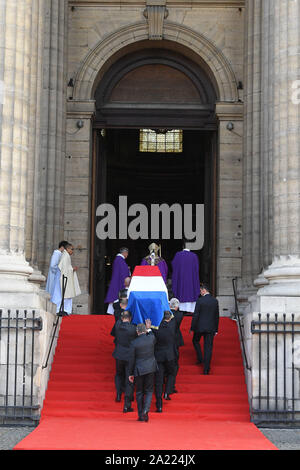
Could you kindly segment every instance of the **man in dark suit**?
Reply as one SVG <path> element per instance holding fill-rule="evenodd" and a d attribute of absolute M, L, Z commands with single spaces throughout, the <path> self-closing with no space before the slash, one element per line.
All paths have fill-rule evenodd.
<path fill-rule="evenodd" d="M 113 306 L 115 321 L 119 320 L 121 316 L 121 313 L 125 311 L 128 303 L 127 294 L 127 290 L 125 289 L 123 289 L 119 291 L 119 300 L 113 304 Z"/>
<path fill-rule="evenodd" d="M 157 365 L 154 354 L 155 341 L 155 337 L 151 331 L 151 321 L 146 319 L 145 324 L 138 324 L 136 328 L 138 337 L 131 342 L 130 350 L 129 371 L 129 381 L 136 384 L 136 397 L 138 409 L 138 420 L 148 422 L 149 418 L 148 413 L 150 409 L 152 399 L 154 384 L 154 376 L 157 369 Z"/>
<path fill-rule="evenodd" d="M 116 372 L 115 376 L 116 396 L 116 401 L 120 403 L 122 391 L 125 390 L 124 406 L 123 411 L 128 412 L 133 411 L 131 404 L 133 398 L 134 386 L 128 379 L 129 371 L 128 372 L 129 363 L 130 343 L 137 337 L 135 325 L 131 324 L 131 314 L 126 311 L 121 314 L 121 319 L 116 322 L 114 330 L 112 334 L 115 338 L 115 347 L 113 355 L 116 361 Z"/>
<path fill-rule="evenodd" d="M 203 335 L 204 341 L 204 374 L 209 374 L 210 370 L 210 364 L 212 355 L 214 335 L 218 332 L 219 316 L 219 305 L 217 300 L 210 294 L 208 286 L 204 284 L 200 284 L 200 291 L 201 297 L 197 300 L 195 309 L 192 320 L 191 329 L 194 333 L 193 340 L 193 345 L 195 349 L 199 363 L 203 362 L 202 354 L 200 346 L 200 340 Z"/>
<path fill-rule="evenodd" d="M 182 334 L 180 328 L 183 318 L 183 312 L 179 310 L 180 303 L 178 299 L 172 297 L 169 303 L 170 307 L 170 310 L 174 317 L 172 321 L 176 323 L 176 376 L 177 376 L 179 368 L 179 348 L 183 346 L 184 346 L 184 342 Z M 177 390 L 175 388 L 175 382 L 174 384 L 174 388 L 172 393 L 177 393 Z"/>
<path fill-rule="evenodd" d="M 176 334 L 177 326 L 170 311 L 165 311 L 163 319 L 158 329 L 153 329 L 153 333 L 156 337 L 155 352 L 155 356 L 158 367 L 155 378 L 156 407 L 158 412 L 162 412 L 162 395 L 166 400 L 170 400 L 170 394 L 173 393 L 176 375 Z M 166 378 L 165 391 L 163 395 L 163 386 L 165 376 Z"/>
<path fill-rule="evenodd" d="M 124 289 L 119 292 L 119 301 L 114 303 L 113 305 L 115 322 L 110 335 L 115 336 L 114 331 L 115 333 L 115 326 L 118 320 L 121 320 L 121 316 L 123 312 L 127 309 L 128 301 L 127 297 L 127 293 Z"/>

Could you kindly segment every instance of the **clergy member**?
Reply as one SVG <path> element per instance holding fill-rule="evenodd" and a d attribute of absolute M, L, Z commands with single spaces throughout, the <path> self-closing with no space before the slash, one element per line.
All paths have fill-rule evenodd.
<path fill-rule="evenodd" d="M 150 244 L 148 248 L 150 253 L 142 260 L 141 265 L 145 265 L 158 266 L 160 270 L 162 276 L 165 282 L 166 285 L 167 283 L 168 269 L 168 266 L 165 260 L 161 257 L 161 252 L 159 255 L 158 253 L 160 249 L 160 248 L 157 244 L 153 243 L 151 244 Z"/>
<path fill-rule="evenodd" d="M 70 315 L 72 312 L 72 299 L 75 297 L 80 295 L 81 293 L 76 272 L 78 268 L 76 267 L 72 267 L 71 259 L 74 249 L 72 245 L 68 244 L 62 255 L 58 265 L 58 272 L 56 276 L 55 283 L 54 292 L 50 300 L 57 305 L 56 313 L 63 316 Z M 64 303 L 61 307 L 62 302 L 62 298 L 63 286 L 65 287 L 64 298 Z"/>
<path fill-rule="evenodd" d="M 47 279 L 46 287 L 45 290 L 52 296 L 54 288 L 55 278 L 57 273 L 58 267 L 59 262 L 63 252 L 68 244 L 70 244 L 66 241 L 60 241 L 58 249 L 55 249 L 53 253 L 51 258 L 50 263 Z"/>
<path fill-rule="evenodd" d="M 174 296 L 179 300 L 180 304 L 179 308 L 181 311 L 193 313 L 196 305 L 196 302 L 200 294 L 199 264 L 198 256 L 185 247 L 185 243 L 182 251 L 177 252 L 172 262 L 172 289 Z"/>
<path fill-rule="evenodd" d="M 117 255 L 114 260 L 112 267 L 112 275 L 109 287 L 104 303 L 109 303 L 107 311 L 108 314 L 114 314 L 113 303 L 119 299 L 119 291 L 125 288 L 125 280 L 127 281 L 131 276 L 129 267 L 126 262 L 129 252 L 128 248 L 123 247 Z"/>

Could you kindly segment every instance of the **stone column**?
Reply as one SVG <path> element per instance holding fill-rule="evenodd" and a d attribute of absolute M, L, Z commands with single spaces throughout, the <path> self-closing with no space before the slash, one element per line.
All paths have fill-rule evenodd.
<path fill-rule="evenodd" d="M 270 384 L 266 381 L 267 371 L 263 366 L 261 373 L 262 389 L 258 392 L 258 354 L 259 348 L 258 335 L 251 335 L 251 320 L 257 320 L 260 312 L 263 322 L 269 313 L 272 322 L 276 316 L 279 322 L 285 317 L 288 322 L 295 313 L 295 321 L 299 321 L 300 315 L 300 168 L 299 141 L 299 104 L 293 102 L 293 86 L 295 81 L 299 79 L 300 67 L 299 41 L 300 27 L 300 4 L 298 0 L 247 0 L 247 6 L 250 23 L 256 21 L 260 37 L 249 56 L 249 65 L 251 69 L 251 56 L 255 65 L 257 53 L 260 55 L 260 71 L 257 75 L 257 98 L 258 106 L 254 107 L 255 100 L 248 95 L 248 109 L 246 126 L 255 121 L 257 132 L 255 143 L 258 148 L 259 161 L 255 161 L 255 153 L 249 151 L 249 147 L 245 146 L 245 182 L 250 191 L 244 193 L 246 216 L 248 218 L 248 211 L 257 209 L 255 217 L 254 233 L 251 232 L 251 222 L 245 225 L 245 249 L 254 250 L 256 270 L 251 267 L 250 257 L 245 258 L 244 274 L 250 288 L 252 280 L 258 291 L 248 297 L 249 304 L 244 310 L 244 329 L 246 333 L 248 358 L 253 370 L 246 374 L 250 398 L 255 399 L 258 395 L 271 397 L 275 382 L 275 369 Z M 268 352 L 265 343 L 260 351 L 261 357 L 265 358 L 268 353 L 274 359 L 275 348 L 273 335 L 269 336 L 271 348 Z M 280 361 L 284 357 L 283 342 L 279 341 L 275 351 Z M 261 16 L 253 14 L 255 5 L 261 9 Z M 260 266 L 264 267 L 261 276 L 256 278 Z M 251 193 L 251 188 L 260 192 L 259 197 Z M 270 369 L 275 367 L 275 361 L 271 358 Z M 290 346 L 292 337 L 287 335 L 286 340 Z M 251 76 L 246 89 L 250 90 Z M 278 395 L 282 394 L 282 390 L 278 387 Z M 251 137 L 251 127 L 247 132 Z M 258 172 L 254 172 L 256 162 Z M 252 171 L 247 171 L 252 165 Z M 290 392 L 287 387 L 286 394 Z"/>
<path fill-rule="evenodd" d="M 39 202 L 40 182 L 39 177 L 40 139 L 41 101 L 43 61 L 43 46 L 44 24 L 44 2 L 41 0 L 37 0 L 33 3 L 31 29 L 32 39 L 30 75 L 30 106 L 29 110 L 30 116 L 30 126 L 28 150 L 29 154 L 28 163 L 27 188 L 26 221 L 26 260 L 30 263 L 34 270 L 29 280 L 41 284 L 46 278 L 40 274 L 37 263 L 39 227 Z"/>
<path fill-rule="evenodd" d="M 247 296 L 255 290 L 253 283 L 254 280 L 262 269 L 260 255 L 260 240 L 261 180 L 261 170 L 260 166 L 261 158 L 260 148 L 261 136 L 261 38 L 262 3 L 261 0 L 248 0 L 246 4 L 245 27 L 245 54 L 244 59 L 245 63 L 244 86 L 245 90 L 244 95 L 244 150 L 243 173 L 243 257 L 242 264 L 243 294 Z"/>
<path fill-rule="evenodd" d="M 257 289 L 268 283 L 264 276 L 264 271 L 272 261 L 273 253 L 273 113 L 272 105 L 273 91 L 274 35 L 273 20 L 274 22 L 273 4 L 271 0 L 250 0 L 246 2 L 245 55 L 245 92 L 244 151 L 243 200 L 243 260 L 242 267 L 243 277 L 242 296 L 245 300 L 250 296 L 256 293 Z"/>
<path fill-rule="evenodd" d="M 39 166 L 40 194 L 38 252 L 38 264 L 43 274 L 47 275 L 49 263 L 53 251 L 58 245 L 59 241 L 64 238 L 64 196 L 66 133 L 66 103 L 67 79 L 66 71 L 67 37 L 67 14 L 68 2 L 64 0 L 44 0 L 45 22 L 44 48 L 43 53 L 44 61 L 41 120 L 41 150 Z"/>
<path fill-rule="evenodd" d="M 274 56 L 272 73 L 273 91 L 269 104 L 274 125 L 273 134 L 272 168 L 273 184 L 273 250 L 274 250 L 272 263 L 263 274 L 270 284 L 259 290 L 259 295 L 278 296 L 288 297 L 293 296 L 300 297 L 300 163 L 299 140 L 300 123 L 299 118 L 299 104 L 293 102 L 293 85 L 300 75 L 300 4 L 298 0 L 273 0 L 272 4 L 274 20 L 273 41 Z"/>
<path fill-rule="evenodd" d="M 39 303 L 38 288 L 27 281 L 33 270 L 25 260 L 25 229 L 29 149 L 31 125 L 30 107 L 31 103 L 31 70 L 37 70 L 37 56 L 33 51 L 36 47 L 36 41 L 33 37 L 32 28 L 42 11 L 36 12 L 40 2 L 37 0 L 2 0 L 0 4 L 0 23 L 1 27 L 0 44 L 0 71 L 4 89 L 4 98 L 0 110 L 1 133 L 0 146 L 0 158 L 1 164 L 0 177 L 0 307 L 36 307 Z"/>

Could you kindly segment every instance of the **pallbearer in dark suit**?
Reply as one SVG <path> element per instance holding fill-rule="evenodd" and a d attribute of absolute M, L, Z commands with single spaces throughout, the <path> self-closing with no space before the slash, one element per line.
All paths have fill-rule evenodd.
<path fill-rule="evenodd" d="M 170 310 L 174 317 L 172 321 L 176 323 L 176 377 L 179 369 L 179 348 L 183 346 L 184 346 L 184 342 L 182 334 L 180 328 L 183 318 L 183 312 L 179 310 L 180 303 L 178 299 L 174 298 L 172 298 L 169 303 L 170 307 Z M 175 382 L 174 384 L 174 388 L 173 393 L 178 391 L 175 388 Z"/>
<path fill-rule="evenodd" d="M 176 364 L 177 353 L 176 348 L 176 334 L 177 326 L 175 321 L 173 321 L 173 316 L 170 311 L 165 311 L 163 319 L 158 329 L 153 329 L 153 333 L 156 337 L 155 356 L 158 366 L 158 370 L 155 377 L 155 382 L 156 404 L 157 412 L 162 412 L 162 395 L 167 400 L 171 400 L 170 395 L 174 390 L 177 369 Z M 166 377 L 166 382 L 164 394 L 163 393 L 163 389 L 164 377 Z"/>
<path fill-rule="evenodd" d="M 151 331 L 151 321 L 146 319 L 145 324 L 138 324 L 136 329 L 138 337 L 132 341 L 130 349 L 129 372 L 129 380 L 133 383 L 135 379 L 136 389 L 136 397 L 138 409 L 138 420 L 147 422 L 149 420 L 148 413 L 150 409 L 152 399 L 154 384 L 154 376 L 157 369 L 157 366 L 154 354 L 155 337 Z"/>
<path fill-rule="evenodd" d="M 115 322 L 110 335 L 115 336 L 114 331 L 115 333 L 115 326 L 118 320 L 121 320 L 121 316 L 122 314 L 127 308 L 128 303 L 127 294 L 125 290 L 121 290 L 119 293 L 119 301 L 114 303 L 113 306 Z"/>
<path fill-rule="evenodd" d="M 193 345 L 195 349 L 199 363 L 203 362 L 202 352 L 199 344 L 202 335 L 204 339 L 204 374 L 209 374 L 213 347 L 214 336 L 218 332 L 219 316 L 219 305 L 217 300 L 210 294 L 208 286 L 204 284 L 200 284 L 200 291 L 201 297 L 197 300 L 195 309 L 192 320 L 191 329 L 194 333 L 193 340 Z"/>
<path fill-rule="evenodd" d="M 133 411 L 131 404 L 133 399 L 134 385 L 128 380 L 129 373 L 128 369 L 129 365 L 129 359 L 130 345 L 137 335 L 135 325 L 131 324 L 131 314 L 126 311 L 122 313 L 121 319 L 116 322 L 112 335 L 115 336 L 115 348 L 113 355 L 116 361 L 116 372 L 115 376 L 116 396 L 116 401 L 120 403 L 122 391 L 125 390 L 124 408 L 123 411 L 128 412 Z"/>

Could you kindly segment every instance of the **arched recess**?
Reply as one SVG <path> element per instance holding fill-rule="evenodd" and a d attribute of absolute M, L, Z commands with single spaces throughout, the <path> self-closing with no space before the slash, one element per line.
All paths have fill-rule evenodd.
<path fill-rule="evenodd" d="M 185 47 L 197 56 L 203 63 L 210 77 L 216 88 L 217 100 L 223 102 L 238 102 L 238 97 L 237 82 L 231 66 L 229 62 L 219 48 L 203 35 L 181 25 L 166 22 L 164 28 L 164 38 L 163 43 L 167 42 L 178 44 Z M 148 30 L 147 23 L 142 22 L 123 28 L 108 36 L 97 44 L 89 53 L 81 64 L 75 78 L 73 99 L 81 101 L 93 99 L 93 94 L 102 77 L 103 72 L 111 65 L 111 58 L 116 56 L 126 47 L 144 41 L 148 41 Z M 158 43 L 155 40 L 150 43 Z"/>
<path fill-rule="evenodd" d="M 215 105 L 217 97 L 215 88 L 203 67 L 189 57 L 169 48 L 149 47 L 148 41 L 137 51 L 125 54 L 120 58 L 102 75 L 102 79 L 94 94 L 96 105 L 96 114 L 94 125 L 99 128 L 106 127 L 151 126 L 178 126 L 195 128 L 216 129 L 216 122 Z"/>

